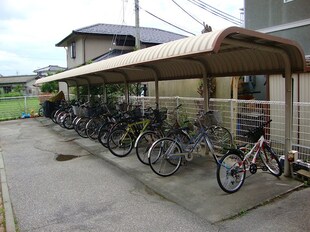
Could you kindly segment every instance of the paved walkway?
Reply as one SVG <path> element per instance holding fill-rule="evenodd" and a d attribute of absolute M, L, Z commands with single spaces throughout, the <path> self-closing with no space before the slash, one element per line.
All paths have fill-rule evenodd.
<path fill-rule="evenodd" d="M 137 158 L 134 151 L 126 157 L 120 158 L 113 155 L 99 143 L 88 139 L 79 138 L 74 131 L 68 131 L 54 124 L 49 120 L 41 118 L 41 123 L 51 128 L 69 140 L 73 140 L 87 151 L 98 156 L 123 170 L 165 198 L 178 204 L 213 223 L 215 223 L 235 216 L 240 213 L 256 207 L 270 201 L 270 200 L 294 190 L 299 187 L 301 183 L 290 178 L 281 177 L 277 178 L 267 173 L 258 173 L 246 179 L 244 184 L 241 190 L 234 194 L 226 194 L 218 186 L 215 175 L 216 165 L 212 157 L 204 157 L 196 158 L 185 166 L 183 166 L 172 176 L 164 178 L 153 173 L 149 166 L 143 165 Z"/>
<path fill-rule="evenodd" d="M 224 231 L 239 231 L 231 229 L 236 228 L 243 230 L 240 226 L 247 226 L 246 222 L 239 226 L 238 222 L 246 219 L 246 217 L 235 217 L 248 213 L 247 216 L 255 218 L 258 214 L 262 218 L 267 215 L 264 211 L 269 205 L 271 214 L 277 215 L 280 206 L 285 211 L 289 211 L 286 205 L 290 207 L 296 205 L 300 208 L 294 210 L 295 213 L 302 209 L 302 214 L 310 214 L 308 197 L 309 190 L 294 192 L 303 184 L 290 178 L 281 177 L 277 178 L 267 173 L 259 173 L 247 178 L 241 190 L 234 194 L 225 194 L 219 187 L 216 181 L 215 172 L 216 165 L 211 158 L 207 157 L 196 158 L 186 166 L 182 166 L 179 171 L 172 176 L 165 178 L 155 175 L 148 166 L 141 164 L 134 153 L 124 158 L 118 158 L 109 153 L 107 149 L 103 148 L 99 143 L 81 138 L 73 131 L 66 130 L 60 127 L 49 120 L 44 118 L 30 119 L 28 120 L 36 120 L 38 126 L 42 125 L 47 130 L 55 132 L 61 137 L 61 141 L 45 141 L 42 134 L 42 140 L 38 141 L 35 146 L 43 151 L 46 149 L 53 149 L 54 154 L 77 155 L 83 156 L 83 152 L 90 153 L 95 155 L 124 171 L 130 176 L 135 178 L 161 196 L 181 206 L 220 228 Z M 63 149 L 68 146 L 62 146 L 63 142 L 78 144 L 76 150 L 69 150 Z M 300 222 L 301 228 L 309 228 L 309 220 Z M 259 225 L 251 223 L 256 226 L 256 231 L 261 231 Z M 303 220 L 303 216 L 295 215 L 299 220 Z M 293 193 L 292 199 L 288 200 L 289 193 Z M 302 200 L 297 204 L 292 204 L 298 199 Z M 29 129 L 27 136 L 31 135 L 31 127 Z M 309 206 L 301 209 L 301 204 Z M 267 204 L 271 202 L 277 202 L 273 205 Z M 290 215 L 283 214 L 286 218 Z M 298 228 L 295 223 L 293 228 Z M 282 218 L 285 224 L 286 219 Z M 14 159 L 10 164 L 14 164 Z M 285 201 L 285 205 L 280 205 Z M 283 230 L 286 231 L 295 231 L 293 230 Z M 39 163 L 41 166 L 45 163 Z"/>

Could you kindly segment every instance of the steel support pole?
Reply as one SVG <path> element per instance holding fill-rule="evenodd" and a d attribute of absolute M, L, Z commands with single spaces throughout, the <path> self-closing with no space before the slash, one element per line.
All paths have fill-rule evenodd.
<path fill-rule="evenodd" d="M 289 61 L 288 63 L 289 63 L 288 67 L 286 63 L 285 72 L 285 154 L 284 171 L 284 175 L 288 177 L 291 176 L 290 165 L 288 161 L 288 154 L 289 152 L 292 148 L 292 128 L 293 108 L 293 104 L 292 83 L 292 75 Z"/>
<path fill-rule="evenodd" d="M 209 98 L 208 83 L 208 78 L 205 72 L 203 74 L 203 90 L 204 106 L 204 112 L 207 112 L 209 109 Z"/>
<path fill-rule="evenodd" d="M 156 74 L 155 79 L 155 98 L 156 100 L 155 99 L 156 108 L 159 108 L 159 84 L 158 77 Z"/>

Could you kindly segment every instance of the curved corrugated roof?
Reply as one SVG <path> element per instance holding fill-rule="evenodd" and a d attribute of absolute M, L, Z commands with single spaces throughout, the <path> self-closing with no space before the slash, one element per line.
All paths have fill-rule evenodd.
<path fill-rule="evenodd" d="M 209 76 L 218 77 L 241 75 L 270 74 L 284 73 L 285 65 L 283 54 L 288 56 L 291 66 L 291 72 L 303 72 L 305 69 L 305 60 L 303 52 L 299 45 L 293 41 L 237 27 L 231 27 L 226 29 L 207 33 L 197 36 L 187 38 L 147 48 L 105 60 L 80 67 L 38 80 L 37 84 L 56 80 L 59 81 L 67 81 L 67 83 L 81 84 L 117 83 L 126 82 L 142 82 L 158 80 L 164 80 L 201 78 L 205 71 Z"/>

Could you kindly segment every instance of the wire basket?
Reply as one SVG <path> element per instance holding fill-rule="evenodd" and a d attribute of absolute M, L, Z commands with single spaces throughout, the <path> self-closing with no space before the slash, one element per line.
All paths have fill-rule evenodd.
<path fill-rule="evenodd" d="M 259 140 L 262 135 L 264 135 L 264 129 L 260 127 L 253 130 L 250 130 L 246 135 L 248 138 L 250 142 L 255 143 Z"/>
<path fill-rule="evenodd" d="M 72 107 L 74 115 L 80 116 L 80 111 L 79 106 L 76 105 L 72 105 Z"/>
<path fill-rule="evenodd" d="M 162 122 L 167 119 L 167 115 L 168 109 L 166 108 L 162 108 L 158 110 L 158 109 L 153 110 L 154 117 L 155 121 L 160 122 Z"/>
<path fill-rule="evenodd" d="M 222 119 L 221 114 L 219 111 L 209 111 L 202 117 L 201 117 L 200 121 L 202 125 L 209 127 L 214 125 L 218 125 L 222 123 Z"/>

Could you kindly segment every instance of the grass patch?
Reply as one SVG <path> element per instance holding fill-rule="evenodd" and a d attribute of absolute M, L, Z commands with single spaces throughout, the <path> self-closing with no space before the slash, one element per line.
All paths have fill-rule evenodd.
<path fill-rule="evenodd" d="M 32 113 L 30 112 L 33 111 L 37 113 L 40 107 L 40 103 L 38 98 L 36 97 L 26 97 L 26 101 L 24 97 L 17 97 L 15 98 L 0 98 L 0 121 L 16 119 L 21 118 L 22 112 L 28 113 Z"/>

